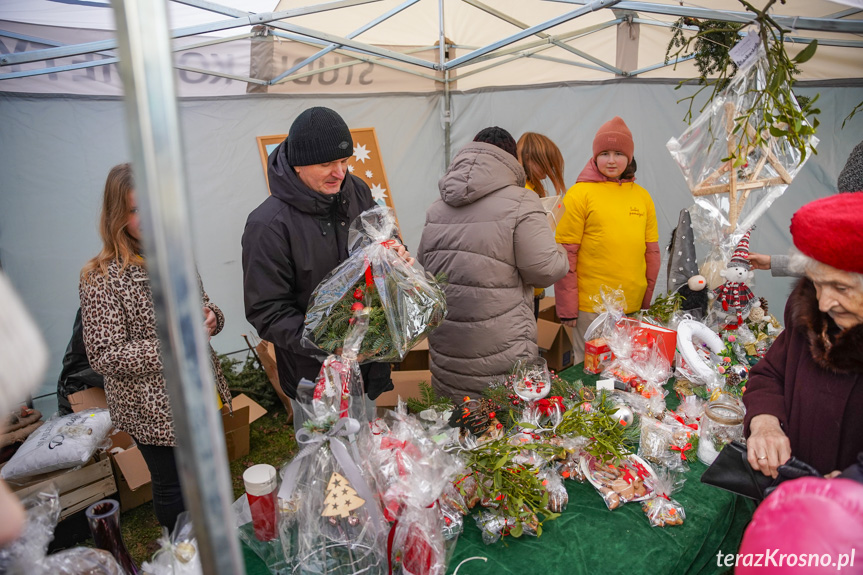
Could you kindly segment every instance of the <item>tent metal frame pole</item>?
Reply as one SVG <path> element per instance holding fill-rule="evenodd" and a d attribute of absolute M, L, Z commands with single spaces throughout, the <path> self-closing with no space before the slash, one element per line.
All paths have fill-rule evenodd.
<path fill-rule="evenodd" d="M 439 14 L 439 56 L 438 60 L 443 72 L 443 103 L 442 119 L 444 134 L 444 158 L 445 162 L 444 166 L 445 170 L 449 169 L 451 161 L 451 136 L 452 122 L 451 91 L 449 70 L 446 66 L 447 60 L 447 52 L 445 28 L 444 0 L 438 0 Z"/>
<path fill-rule="evenodd" d="M 347 35 L 347 39 L 352 39 L 358 36 L 404 10 L 420 0 L 406 0 L 406 1 Z M 276 84 L 282 79 L 310 64 L 341 46 L 340 44 L 332 43 L 325 48 L 270 80 L 271 85 Z"/>
<path fill-rule="evenodd" d="M 204 573 L 215 575 L 244 575 L 245 569 L 238 539 L 233 529 L 232 489 L 220 415 L 214 401 L 201 401 L 212 396 L 215 384 L 211 366 L 212 358 L 203 332 L 200 288 L 196 274 L 189 225 L 189 208 L 186 194 L 170 39 L 165 0 L 112 0 L 116 16 L 122 76 L 125 94 L 127 124 L 141 210 L 143 237 L 156 315 L 164 377 L 174 416 L 174 428 L 177 439 L 176 456 L 186 502 L 191 512 Z"/>
<path fill-rule="evenodd" d="M 327 4 L 325 9 L 313 11 L 306 8 L 295 9 L 272 13 L 253 14 L 245 13 L 244 15 L 221 21 L 207 24 L 182 28 L 171 31 L 171 39 L 198 35 L 245 26 L 255 26 L 287 18 L 333 9 L 331 5 L 338 4 L 342 7 L 363 3 L 375 2 L 381 0 L 344 0 Z M 110 39 L 94 42 L 56 47 L 0 56 L 0 66 L 26 63 L 31 62 L 79 55 L 117 49 L 117 39 Z"/>
<path fill-rule="evenodd" d="M 469 77 L 499 66 L 524 58 L 533 58 L 541 60 L 545 60 L 568 65 L 597 71 L 605 73 L 609 72 L 604 68 L 587 64 L 539 54 L 539 52 L 546 50 L 553 46 L 547 45 L 533 51 L 522 53 L 507 59 L 499 60 L 481 68 L 460 73 L 459 78 L 464 78 Z"/>
<path fill-rule="evenodd" d="M 548 33 L 542 32 L 536 34 L 537 37 L 548 40 L 557 46 L 597 65 L 615 74 L 626 75 L 624 71 L 600 59 L 590 55 L 585 52 L 558 40 Z M 464 2 L 517 27 L 522 29 L 526 29 L 530 26 L 514 18 L 477 0 L 461 0 Z"/>
<path fill-rule="evenodd" d="M 479 57 L 470 64 L 475 65 L 487 61 L 503 57 L 512 54 L 520 54 L 519 58 L 526 54 L 530 54 L 532 49 L 539 48 L 532 53 L 556 47 L 547 40 L 539 40 L 495 52 Z M 579 29 L 575 31 L 553 36 L 556 39 L 564 42 L 588 35 L 615 26 L 624 20 L 617 18 L 613 20 Z"/>
<path fill-rule="evenodd" d="M 640 74 L 667 67 L 676 65 L 680 63 L 685 62 L 694 58 L 694 53 L 686 56 L 678 58 L 672 61 L 658 63 L 656 64 L 640 68 L 631 72 L 630 71 L 630 76 L 637 76 Z"/>
<path fill-rule="evenodd" d="M 699 18 L 741 23 L 748 23 L 754 21 L 755 15 L 749 12 L 729 11 L 718 11 L 704 8 L 659 4 L 630 0 L 622 0 L 617 5 L 617 9 L 681 17 L 685 16 Z M 786 29 L 847 33 L 856 34 L 863 33 L 863 20 L 845 20 L 829 18 L 796 17 L 772 14 L 771 18 Z M 578 5 L 588 5 L 592 3 L 585 0 L 545 0 L 547 1 Z"/>
<path fill-rule="evenodd" d="M 843 40 L 834 39 L 818 38 L 818 46 L 824 46 L 845 47 L 856 48 L 863 47 L 863 41 Z M 650 26 L 669 28 L 675 26 L 675 23 L 641 18 L 633 18 L 633 22 Z M 785 35 L 784 40 L 791 43 L 803 43 L 807 44 L 816 38 Z M 697 32 L 698 28 L 694 26 L 683 26 L 682 29 Z"/>
<path fill-rule="evenodd" d="M 609 8 L 618 4 L 622 0 L 592 0 L 583 7 L 529 28 L 513 35 L 450 61 L 446 65 L 446 69 L 454 69 L 463 66 L 488 53 L 533 35 L 600 9 Z"/>
<path fill-rule="evenodd" d="M 111 56 L 105 59 L 53 67 L 14 72 L 6 74 L 0 74 L 0 81 L 4 80 L 58 73 L 82 69 L 99 67 L 119 63 L 119 58 Z M 211 70 L 206 70 L 174 63 L 174 68 L 187 71 L 249 83 L 267 85 L 266 81 L 254 78 L 228 74 Z M 215 44 L 219 44 L 225 41 L 234 41 L 251 37 L 251 33 L 231 37 L 227 39 L 213 40 L 172 48 L 172 53 L 181 52 Z M 46 40 L 42 43 L 53 43 L 55 42 Z"/>
<path fill-rule="evenodd" d="M 334 52 L 351 58 L 356 61 L 345 62 L 306 72 L 293 74 L 294 75 L 286 77 L 277 82 L 280 84 L 334 70 L 357 65 L 361 63 L 371 63 L 428 79 L 437 82 L 442 82 L 440 78 L 415 70 L 408 69 L 392 63 L 388 62 L 386 58 L 380 57 L 365 56 L 354 52 L 349 52 L 337 49 Z M 275 30 L 272 35 L 311 45 L 321 45 L 311 39 L 284 33 Z M 435 49 L 432 45 L 431 47 L 422 47 L 406 51 L 406 53 L 412 53 L 429 51 Z"/>

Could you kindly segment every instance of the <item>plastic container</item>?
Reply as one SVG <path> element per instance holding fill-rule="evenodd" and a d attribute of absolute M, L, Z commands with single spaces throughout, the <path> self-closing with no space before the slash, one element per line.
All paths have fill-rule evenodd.
<path fill-rule="evenodd" d="M 265 464 L 259 464 L 250 467 L 242 474 L 256 538 L 261 541 L 270 541 L 278 538 L 277 522 L 278 518 L 276 505 L 278 488 L 278 478 L 276 470 L 273 466 Z"/>

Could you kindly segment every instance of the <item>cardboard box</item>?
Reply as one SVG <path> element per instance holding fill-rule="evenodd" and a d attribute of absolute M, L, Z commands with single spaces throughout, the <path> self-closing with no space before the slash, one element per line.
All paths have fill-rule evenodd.
<path fill-rule="evenodd" d="M 288 415 L 288 422 L 291 422 L 293 418 L 293 411 L 290 399 L 284 392 L 281 387 L 278 374 L 277 361 L 275 355 L 274 345 L 270 342 L 263 340 L 255 347 L 258 358 L 266 373 L 271 384 L 279 398 Z"/>
<path fill-rule="evenodd" d="M 113 470 L 116 487 L 123 512 L 152 500 L 152 488 L 149 470 L 143 457 L 131 436 L 121 431 L 116 431 L 108 437 L 111 443 L 107 450 L 110 455 L 110 465 Z M 222 419 L 229 460 L 233 460 L 249 453 L 249 424 L 266 413 L 264 408 L 243 394 L 232 399 L 234 414 L 229 414 L 226 406 L 222 410 Z M 91 388 L 68 396 L 72 410 L 76 412 L 93 407 L 107 408 L 104 390 L 100 388 Z M 111 453 L 118 448 L 117 453 Z"/>
<path fill-rule="evenodd" d="M 394 369 L 398 371 L 425 371 L 429 370 L 430 363 L 428 338 L 425 338 L 418 343 L 408 352 L 403 360 L 399 363 L 394 365 Z"/>
<path fill-rule="evenodd" d="M 538 319 L 542 319 L 554 323 L 560 323 L 560 319 L 556 311 L 555 297 L 546 297 L 539 301 L 539 310 Z"/>
<path fill-rule="evenodd" d="M 539 319 L 537 323 L 538 337 L 537 341 L 541 357 L 545 358 L 551 371 L 559 372 L 573 365 L 574 357 L 573 340 L 568 330 L 561 324 Z"/>
<path fill-rule="evenodd" d="M 413 371 L 393 371 L 391 375 L 395 387 L 393 390 L 382 393 L 376 400 L 376 407 L 391 408 L 397 405 L 399 397 L 403 400 L 410 398 L 421 398 L 421 394 L 419 383 L 424 382 L 431 385 L 431 372 L 428 370 L 417 370 Z"/>
<path fill-rule="evenodd" d="M 635 343 L 656 348 L 669 363 L 673 366 L 676 347 L 677 331 L 647 323 L 641 322 L 633 318 L 623 317 L 616 325 L 628 327 L 633 330 L 635 334 Z"/>
<path fill-rule="evenodd" d="M 8 483 L 10 488 L 21 501 L 28 496 L 43 490 L 52 483 L 57 487 L 61 509 L 59 519 L 62 520 L 71 515 L 86 508 L 91 504 L 111 496 L 117 492 L 117 488 L 108 455 L 101 451 L 97 451 L 91 459 L 82 467 L 75 469 L 64 469 L 32 477 L 24 483 Z"/>

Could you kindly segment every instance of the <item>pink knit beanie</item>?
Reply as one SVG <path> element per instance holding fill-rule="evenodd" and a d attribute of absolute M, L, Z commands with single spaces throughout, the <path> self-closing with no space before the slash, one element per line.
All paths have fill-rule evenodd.
<path fill-rule="evenodd" d="M 630 131 L 623 120 L 618 115 L 601 126 L 596 135 L 593 142 L 593 154 L 594 160 L 601 152 L 611 150 L 623 153 L 631 163 L 634 151 L 634 142 Z"/>

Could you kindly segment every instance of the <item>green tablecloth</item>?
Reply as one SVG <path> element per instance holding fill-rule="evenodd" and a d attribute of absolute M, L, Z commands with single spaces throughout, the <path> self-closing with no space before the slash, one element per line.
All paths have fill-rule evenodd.
<path fill-rule="evenodd" d="M 592 573 L 632 575 L 642 573 L 704 574 L 723 573 L 728 569 L 717 565 L 717 553 L 735 553 L 755 506 L 750 501 L 701 483 L 700 478 L 706 466 L 694 461 L 682 490 L 675 497 L 684 507 L 687 519 L 683 525 L 664 528 L 652 528 L 638 503 L 626 504 L 611 512 L 590 483 L 566 482 L 569 498 L 568 507 L 558 519 L 544 523 L 542 537 L 507 538 L 492 545 L 485 545 L 472 515 L 465 517 L 465 529 L 459 540 L 449 566 L 449 573 L 454 573 L 461 563 L 461 575 L 494 575 L 542 573 Z M 267 568 L 250 550 L 244 547 L 248 575 L 266 575 Z M 561 372 L 561 377 L 570 381 L 581 379 L 587 384 L 593 384 L 597 377 L 583 374 L 582 365 Z M 676 408 L 678 401 L 672 390 L 666 399 L 669 407 Z"/>

